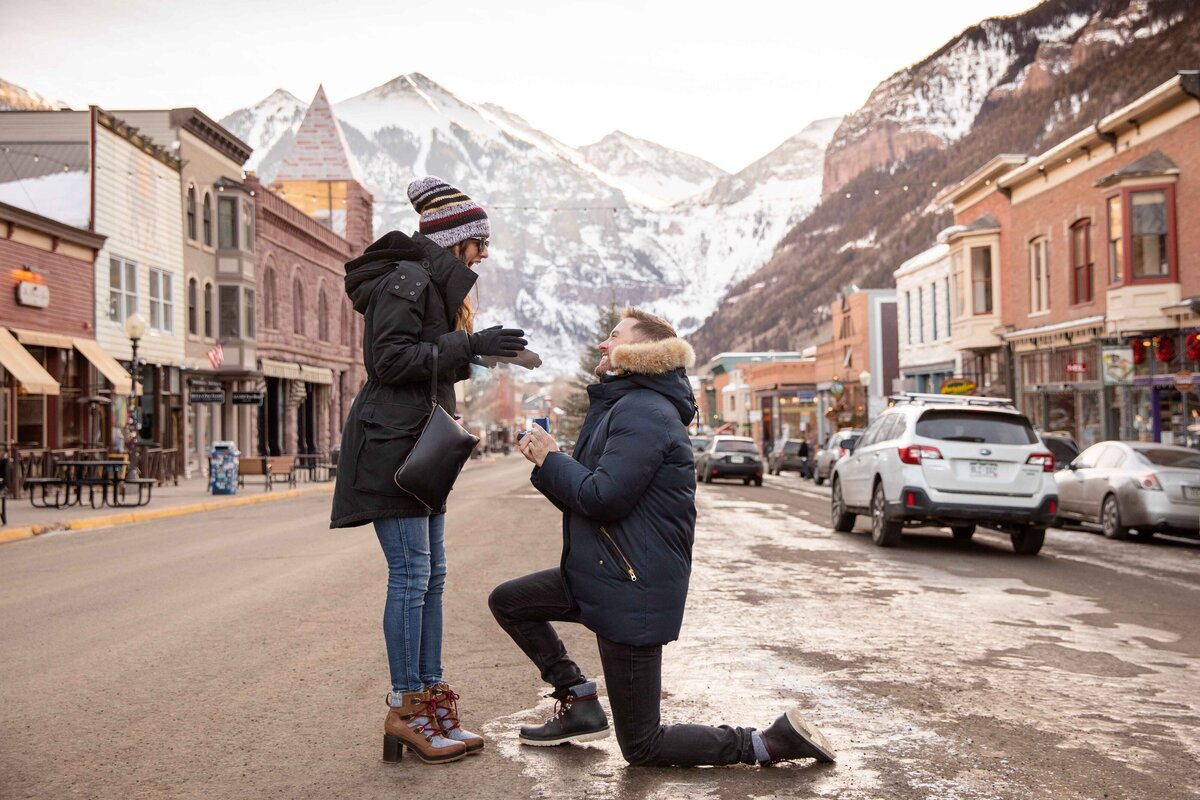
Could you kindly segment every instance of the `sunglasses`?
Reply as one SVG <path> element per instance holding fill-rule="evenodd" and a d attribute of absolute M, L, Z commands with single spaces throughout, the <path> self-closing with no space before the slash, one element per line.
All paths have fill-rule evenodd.
<path fill-rule="evenodd" d="M 489 249 L 490 245 L 490 239 L 484 238 L 470 238 L 465 241 L 475 242 L 480 250 L 485 250 Z"/>

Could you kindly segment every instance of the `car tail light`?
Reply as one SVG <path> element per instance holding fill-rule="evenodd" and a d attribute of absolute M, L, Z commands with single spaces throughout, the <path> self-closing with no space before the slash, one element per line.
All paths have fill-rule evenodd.
<path fill-rule="evenodd" d="M 839 448 L 838 455 L 839 459 L 844 458 L 849 454 L 846 448 Z"/>
<path fill-rule="evenodd" d="M 1141 473 L 1131 476 L 1134 483 L 1139 489 L 1153 491 L 1162 491 L 1162 486 L 1156 474 L 1151 472 Z"/>
<path fill-rule="evenodd" d="M 939 450 L 935 447 L 922 445 L 911 445 L 898 449 L 900 459 L 904 464 L 919 465 L 925 460 L 941 460 L 942 456 Z"/>
<path fill-rule="evenodd" d="M 711 472 L 712 476 L 713 474 L 714 476 L 719 474 L 719 470 L 715 469 L 712 469 Z"/>
<path fill-rule="evenodd" d="M 1056 465 L 1054 455 L 1047 453 L 1036 453 L 1029 456 L 1026 463 L 1029 465 L 1041 466 L 1043 472 L 1054 473 Z"/>
<path fill-rule="evenodd" d="M 1050 514 L 1056 514 L 1057 510 L 1057 501 L 1052 499 L 1049 503 L 1048 510 Z"/>

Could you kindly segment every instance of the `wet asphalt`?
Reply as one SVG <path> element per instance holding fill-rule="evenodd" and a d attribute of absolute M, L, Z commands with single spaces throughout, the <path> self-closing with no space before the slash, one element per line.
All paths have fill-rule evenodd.
<path fill-rule="evenodd" d="M 560 518 L 529 486 L 525 462 L 516 456 L 467 467 L 452 498 L 447 528 L 451 572 L 446 601 L 446 675 L 461 693 L 464 723 L 489 737 L 484 753 L 452 765 L 382 764 L 379 757 L 387 668 L 379 630 L 386 570 L 371 528 L 327 531 L 327 496 L 97 531 L 53 534 L 0 547 L 0 798 L 510 798 L 1200 798 L 1200 543 L 1182 540 L 1112 542 L 1092 532 L 1052 530 L 1040 556 L 1015 556 L 1004 535 L 983 531 L 964 544 L 943 531 L 908 532 L 900 549 L 875 548 L 863 520 L 849 535 L 828 529 L 828 492 L 792 475 L 769 476 L 763 488 L 727 482 L 699 487 L 694 573 L 683 635 L 664 651 L 664 721 L 763 726 L 793 705 L 821 727 L 840 753 L 837 765 L 789 764 L 769 768 L 653 769 L 625 767 L 613 739 L 582 747 L 522 748 L 515 741 L 516 726 L 551 713 L 535 671 L 492 621 L 485 605 L 489 588 L 508 578 L 558 563 Z M 600 675 L 593 637 L 575 626 L 562 626 L 567 645 L 588 675 Z"/>

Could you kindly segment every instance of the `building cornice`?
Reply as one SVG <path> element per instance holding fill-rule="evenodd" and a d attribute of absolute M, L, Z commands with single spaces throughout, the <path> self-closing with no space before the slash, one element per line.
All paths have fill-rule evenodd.
<path fill-rule="evenodd" d="M 136 147 L 177 172 L 182 171 L 182 161 L 165 148 L 157 144 L 150 138 L 140 133 L 138 128 L 134 127 L 113 114 L 93 105 L 96 112 L 96 118 L 100 125 L 128 141 Z"/>
<path fill-rule="evenodd" d="M 107 237 L 54 220 L 5 203 L 0 202 L 0 221 L 11 223 L 75 244 L 95 250 L 101 250 Z"/>
<path fill-rule="evenodd" d="M 174 108 L 170 112 L 170 125 L 188 131 L 241 166 L 248 160 L 252 152 L 251 147 L 195 107 Z"/>

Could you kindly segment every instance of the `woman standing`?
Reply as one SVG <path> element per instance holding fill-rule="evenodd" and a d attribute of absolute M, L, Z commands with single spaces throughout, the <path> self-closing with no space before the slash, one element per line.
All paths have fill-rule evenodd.
<path fill-rule="evenodd" d="M 469 378 L 472 357 L 488 355 L 515 355 L 526 345 L 522 330 L 497 327 L 474 333 L 469 293 L 477 278 L 473 268 L 487 258 L 490 228 L 486 212 L 464 194 L 434 176 L 411 182 L 407 194 L 420 216 L 419 234 L 387 233 L 346 266 L 346 288 L 356 311 L 364 315 L 363 356 L 368 380 L 355 399 L 345 425 L 331 517 L 331 528 L 373 523 L 388 564 L 389 576 L 383 625 L 392 683 L 385 726 L 384 760 L 399 761 L 406 747 L 427 763 L 446 763 L 482 749 L 484 739 L 459 727 L 455 692 L 442 680 L 442 590 L 445 582 L 444 508 L 430 509 L 395 485 L 392 475 L 409 453 L 429 413 L 431 377 L 437 372 L 437 401 L 452 415 L 455 409 L 454 382 Z"/>

